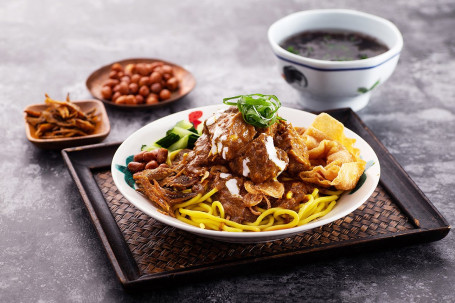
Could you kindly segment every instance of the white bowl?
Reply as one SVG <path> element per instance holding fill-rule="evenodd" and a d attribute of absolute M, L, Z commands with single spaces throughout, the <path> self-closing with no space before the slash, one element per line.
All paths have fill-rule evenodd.
<path fill-rule="evenodd" d="M 192 226 L 162 213 L 144 196 L 126 183 L 124 174 L 119 170 L 118 166 L 125 166 L 128 157 L 139 152 L 142 145 L 152 143 L 163 136 L 167 130 L 173 127 L 177 121 L 188 119 L 188 114 L 196 110 L 201 110 L 203 114 L 201 121 L 205 120 L 218 110 L 227 106 L 221 105 L 214 105 L 187 110 L 164 117 L 149 124 L 136 131 L 123 142 L 114 155 L 111 168 L 114 183 L 124 197 L 139 209 L 153 218 L 161 222 L 182 230 L 206 237 L 226 242 L 249 243 L 269 241 L 287 237 L 327 224 L 347 215 L 356 209 L 368 199 L 375 189 L 378 183 L 380 174 L 380 167 L 378 159 L 372 148 L 361 138 L 349 129 L 345 129 L 345 133 L 348 137 L 357 139 L 355 146 L 360 149 L 362 158 L 370 163 L 375 163 L 365 172 L 366 179 L 362 186 L 352 194 L 346 193 L 341 196 L 333 210 L 325 216 L 302 226 L 281 230 L 258 232 L 243 232 L 243 233 L 207 230 Z M 289 108 L 280 108 L 279 115 L 296 126 L 308 127 L 316 116 L 307 112 Z"/>
<path fill-rule="evenodd" d="M 301 80 L 288 83 L 303 94 L 302 99 L 305 105 L 313 110 L 323 110 L 346 107 L 350 107 L 356 111 L 366 106 L 370 99 L 371 91 L 385 82 L 393 72 L 398 61 L 403 45 L 403 39 L 401 33 L 394 24 L 387 20 L 373 15 L 352 10 L 338 9 L 324 9 L 297 12 L 280 19 L 271 25 L 268 31 L 268 38 L 273 51 L 278 59 L 280 71 L 284 77 L 284 68 L 298 74 Z M 375 38 L 384 43 L 390 50 L 377 56 L 361 60 L 345 61 L 330 61 L 307 58 L 290 52 L 282 48 L 279 44 L 289 37 L 307 30 L 332 30 L 330 29 L 351 31 L 365 34 Z"/>

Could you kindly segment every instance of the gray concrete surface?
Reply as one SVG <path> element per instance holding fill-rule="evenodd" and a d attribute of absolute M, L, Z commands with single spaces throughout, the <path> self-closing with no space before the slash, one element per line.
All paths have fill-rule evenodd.
<path fill-rule="evenodd" d="M 221 102 L 221 98 L 241 93 L 260 92 L 277 94 L 286 106 L 300 108 L 297 92 L 290 89 L 276 72 L 274 57 L 266 39 L 267 28 L 275 20 L 292 12 L 314 8 L 351 8 L 375 14 L 393 21 L 403 33 L 405 44 L 398 67 L 388 82 L 375 92 L 368 107 L 358 113 L 450 223 L 455 222 L 455 93 L 455 4 L 453 0 L 422 1 L 224 1 L 100 1 L 51 1 L 1 0 L 0 8 L 0 139 L 2 143 L 0 153 L 0 302 L 265 302 L 280 301 L 337 302 L 454 302 L 455 260 L 455 240 L 453 232 L 438 242 L 328 259 L 310 263 L 298 263 L 292 268 L 266 270 L 262 272 L 220 277 L 204 282 L 190 282 L 160 290 L 129 294 L 124 292 L 114 273 L 85 210 L 79 194 L 58 152 L 41 151 L 30 144 L 25 137 L 22 111 L 28 104 L 41 103 L 45 92 L 58 99 L 69 93 L 73 99 L 90 98 L 84 80 L 95 68 L 117 60 L 133 57 L 160 58 L 178 63 L 193 72 L 198 81 L 196 89 L 183 100 L 167 108 L 139 113 L 108 109 L 112 130 L 105 142 L 122 141 L 144 124 L 179 110 Z"/>

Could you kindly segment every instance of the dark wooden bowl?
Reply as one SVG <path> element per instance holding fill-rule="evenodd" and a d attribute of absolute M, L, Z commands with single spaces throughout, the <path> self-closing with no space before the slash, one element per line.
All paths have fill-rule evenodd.
<path fill-rule="evenodd" d="M 191 73 L 179 65 L 159 59 L 145 58 L 132 58 L 111 63 L 100 68 L 92 73 L 86 80 L 86 85 L 92 96 L 111 106 L 128 109 L 149 108 L 164 106 L 177 101 L 192 91 L 196 84 L 196 80 Z M 124 67 L 129 64 L 134 63 L 134 64 L 141 63 L 152 63 L 154 62 L 162 62 L 173 67 L 175 76 L 179 81 L 179 86 L 178 90 L 172 93 L 170 99 L 154 104 L 139 104 L 135 105 L 129 104 L 118 104 L 102 98 L 101 90 L 104 82 L 109 79 L 109 74 L 112 64 L 117 63 L 121 64 Z"/>
<path fill-rule="evenodd" d="M 36 136 L 34 127 L 25 121 L 25 127 L 27 139 L 39 148 L 56 150 L 59 149 L 96 143 L 100 142 L 106 138 L 110 132 L 110 123 L 103 103 L 97 100 L 82 100 L 78 101 L 70 101 L 80 107 L 83 112 L 87 112 L 95 107 L 99 118 L 99 120 L 96 125 L 95 130 L 92 134 L 84 136 L 64 138 L 47 139 L 43 139 Z M 49 106 L 41 102 L 41 104 L 35 104 L 27 106 L 24 110 L 43 111 Z M 26 117 L 27 113 L 23 115 Z"/>

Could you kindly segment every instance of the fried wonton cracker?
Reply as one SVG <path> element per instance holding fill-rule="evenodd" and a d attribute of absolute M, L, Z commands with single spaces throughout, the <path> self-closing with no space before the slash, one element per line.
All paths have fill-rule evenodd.
<path fill-rule="evenodd" d="M 350 190 L 354 188 L 363 172 L 365 167 L 365 161 L 360 158 L 360 150 L 354 147 L 355 139 L 347 138 L 344 134 L 344 125 L 327 114 L 323 113 L 318 115 L 310 127 L 306 129 L 302 136 L 309 150 L 309 159 L 313 166 L 310 170 L 301 172 L 299 175 L 302 180 L 325 187 L 334 187 L 338 190 Z"/>
<path fill-rule="evenodd" d="M 307 141 L 311 141 L 309 145 L 314 145 L 315 142 L 319 142 L 325 139 L 332 140 L 340 143 L 351 153 L 357 157 L 359 156 L 360 152 L 358 149 L 353 147 L 354 142 L 355 144 L 355 139 L 347 138 L 344 133 L 344 125 L 340 122 L 329 115 L 325 113 L 320 113 L 315 119 L 309 128 L 304 132 L 304 136 L 309 136 L 313 138 L 307 138 Z"/>

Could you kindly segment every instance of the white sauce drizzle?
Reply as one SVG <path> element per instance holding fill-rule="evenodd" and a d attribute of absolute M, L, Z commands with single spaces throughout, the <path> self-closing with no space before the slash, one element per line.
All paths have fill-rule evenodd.
<path fill-rule="evenodd" d="M 273 138 L 270 136 L 268 136 L 267 135 L 265 144 L 269 159 L 270 160 L 275 163 L 276 166 L 280 169 L 280 173 L 284 170 L 286 166 L 286 162 L 281 160 L 278 158 L 276 149 L 273 142 Z"/>
<path fill-rule="evenodd" d="M 215 116 L 212 116 L 206 120 L 206 125 L 209 126 L 215 123 L 216 121 L 216 120 Z"/>
<path fill-rule="evenodd" d="M 222 112 L 223 111 L 219 111 L 217 112 L 209 118 L 206 121 L 206 125 L 209 126 L 215 123 L 217 119 L 221 116 Z"/>
<path fill-rule="evenodd" d="M 211 153 L 214 155 L 221 151 L 222 147 L 221 143 L 220 141 L 217 145 L 216 140 L 223 134 L 223 130 L 220 127 L 216 126 L 213 132 L 211 145 Z M 218 144 L 220 146 L 217 146 Z"/>
<path fill-rule="evenodd" d="M 231 174 L 225 173 L 220 173 L 220 177 L 223 179 L 226 179 L 231 176 Z"/>
<path fill-rule="evenodd" d="M 227 188 L 231 194 L 231 195 L 235 196 L 239 196 L 239 189 L 237 184 L 237 180 L 235 179 L 231 179 L 227 181 L 226 180 L 226 184 L 225 182 Z"/>
<path fill-rule="evenodd" d="M 226 155 L 228 152 L 228 147 L 223 147 L 222 158 L 225 159 L 226 159 Z"/>
<path fill-rule="evenodd" d="M 249 158 L 245 158 L 243 161 L 243 176 L 247 177 L 249 175 L 250 171 L 248 166 L 247 165 L 248 162 L 249 164 L 250 160 Z"/>

